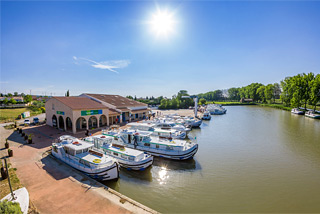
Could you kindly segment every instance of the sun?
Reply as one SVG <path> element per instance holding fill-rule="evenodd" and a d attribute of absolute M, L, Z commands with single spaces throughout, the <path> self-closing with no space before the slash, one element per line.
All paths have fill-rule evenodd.
<path fill-rule="evenodd" d="M 174 14 L 173 13 L 169 13 L 167 10 L 161 11 L 162 10 L 157 10 L 157 12 L 153 14 L 150 23 L 152 31 L 156 33 L 158 37 L 159 36 L 168 36 L 168 35 L 173 33 L 176 22 L 174 18 Z"/>

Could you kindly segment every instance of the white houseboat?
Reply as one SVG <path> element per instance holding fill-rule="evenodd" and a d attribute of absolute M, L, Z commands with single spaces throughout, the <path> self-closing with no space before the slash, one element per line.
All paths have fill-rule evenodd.
<path fill-rule="evenodd" d="M 127 125 L 129 128 L 130 129 L 142 131 L 147 131 L 151 132 L 153 136 L 157 136 L 161 137 L 177 139 L 185 139 L 187 135 L 186 132 L 174 130 L 175 129 L 166 129 L 156 128 L 157 125 L 156 124 L 148 123 L 138 123 L 132 122 L 134 123 L 128 123 Z"/>
<path fill-rule="evenodd" d="M 314 111 L 307 111 L 305 114 L 305 116 L 316 119 L 320 119 L 320 115 L 315 113 Z"/>
<path fill-rule="evenodd" d="M 93 143 L 95 148 L 107 155 L 112 157 L 116 159 L 120 165 L 120 166 L 129 170 L 144 170 L 153 164 L 153 156 L 142 151 L 126 147 L 122 145 L 117 144 L 118 141 L 113 137 L 112 136 L 100 135 L 96 135 L 94 136 L 85 138 L 86 141 Z"/>
<path fill-rule="evenodd" d="M 121 130 L 117 132 L 111 131 L 102 133 L 105 135 L 113 136 L 121 144 L 127 147 L 133 148 L 150 153 L 151 155 L 170 159 L 179 160 L 184 160 L 191 159 L 196 153 L 198 149 L 198 144 L 185 141 L 179 139 L 169 140 L 165 138 L 155 137 L 151 135 L 153 133 L 146 131 L 125 130 Z"/>
<path fill-rule="evenodd" d="M 304 111 L 301 111 L 299 108 L 295 108 L 291 110 L 291 113 L 301 115 L 305 114 L 304 113 Z"/>
<path fill-rule="evenodd" d="M 98 151 L 94 150 L 93 144 L 80 140 L 71 136 L 64 135 L 57 139 L 57 141 L 52 144 L 52 155 L 62 161 L 68 164 L 74 168 L 97 180 L 102 180 L 100 181 L 118 179 L 119 175 L 119 167 L 117 162 L 113 158 L 109 157 Z"/>

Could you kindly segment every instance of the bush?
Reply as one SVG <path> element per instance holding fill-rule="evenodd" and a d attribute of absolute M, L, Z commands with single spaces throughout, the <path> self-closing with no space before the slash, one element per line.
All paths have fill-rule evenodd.
<path fill-rule="evenodd" d="M 13 202 L 5 200 L 0 202 L 0 213 L 17 214 L 22 214 L 22 213 L 19 203 L 15 202 Z"/>

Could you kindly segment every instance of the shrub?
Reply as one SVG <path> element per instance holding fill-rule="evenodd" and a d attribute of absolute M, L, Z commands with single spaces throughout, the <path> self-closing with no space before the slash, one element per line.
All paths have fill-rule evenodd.
<path fill-rule="evenodd" d="M 13 202 L 5 200 L 0 202 L 0 213 L 17 214 L 22 214 L 22 213 L 19 203 L 15 202 Z"/>

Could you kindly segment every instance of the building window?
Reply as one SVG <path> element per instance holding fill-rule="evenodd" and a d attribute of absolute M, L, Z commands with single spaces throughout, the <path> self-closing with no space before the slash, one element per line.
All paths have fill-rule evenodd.
<path fill-rule="evenodd" d="M 138 114 L 135 114 L 135 118 L 138 118 Z"/>
<path fill-rule="evenodd" d="M 54 104 L 52 104 L 52 110 L 55 110 Z"/>

